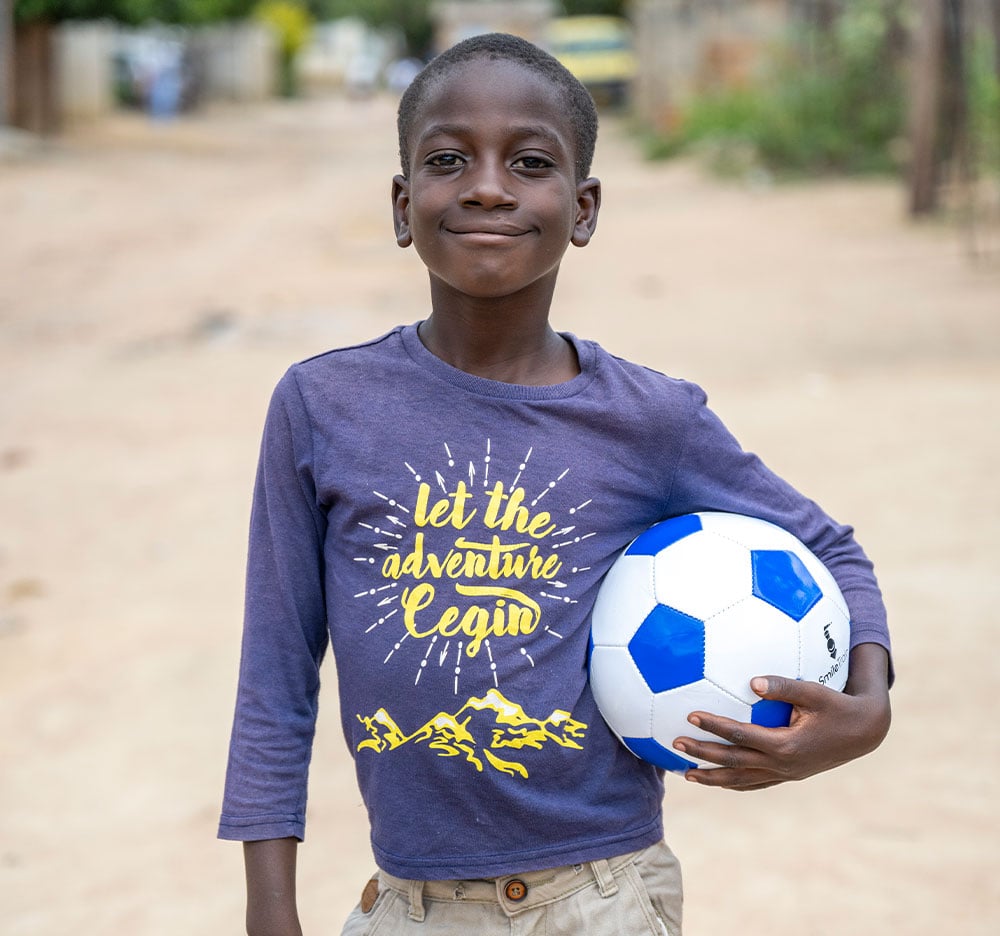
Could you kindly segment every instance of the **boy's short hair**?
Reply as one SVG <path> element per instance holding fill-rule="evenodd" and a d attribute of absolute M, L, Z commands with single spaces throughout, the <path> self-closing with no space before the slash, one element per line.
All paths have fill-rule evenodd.
<path fill-rule="evenodd" d="M 537 46 L 519 37 L 503 33 L 490 33 L 475 36 L 460 42 L 436 56 L 420 71 L 402 95 L 397 116 L 400 161 L 404 178 L 409 176 L 411 158 L 409 140 L 413 122 L 432 84 L 457 66 L 476 59 L 511 61 L 530 69 L 553 84 L 566 104 L 566 112 L 574 132 L 576 177 L 578 181 L 589 177 L 598 132 L 598 115 L 594 100 L 582 83 L 554 57 Z"/>

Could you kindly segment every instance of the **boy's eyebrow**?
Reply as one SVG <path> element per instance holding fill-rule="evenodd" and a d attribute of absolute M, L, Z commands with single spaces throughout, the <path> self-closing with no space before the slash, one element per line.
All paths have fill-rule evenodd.
<path fill-rule="evenodd" d="M 533 124 L 531 125 L 522 125 L 509 128 L 511 135 L 520 139 L 532 137 L 538 137 L 563 148 L 568 144 L 561 136 L 549 127 L 543 124 Z M 438 136 L 465 136 L 470 134 L 474 131 L 470 126 L 456 123 L 433 124 L 424 131 L 418 139 L 418 145 Z"/>

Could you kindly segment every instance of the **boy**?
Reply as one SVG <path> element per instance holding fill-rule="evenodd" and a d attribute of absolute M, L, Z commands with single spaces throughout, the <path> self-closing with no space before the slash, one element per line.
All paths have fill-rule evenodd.
<path fill-rule="evenodd" d="M 569 245 L 585 247 L 597 226 L 601 184 L 589 175 L 598 119 L 589 95 L 554 59 L 522 40 L 495 34 L 465 41 L 435 59 L 408 88 L 398 109 L 402 172 L 392 183 L 396 241 L 415 247 L 429 272 L 431 309 L 426 319 L 365 344 L 319 356 L 292 367 L 275 390 L 265 428 L 252 517 L 243 657 L 220 837 L 245 840 L 249 934 L 299 934 L 293 882 L 296 842 L 303 837 L 306 776 L 316 712 L 319 664 L 330 639 L 338 669 L 342 723 L 370 820 L 378 870 L 343 933 L 679 935 L 682 886 L 677 862 L 663 841 L 661 772 L 629 755 L 602 722 L 585 678 L 589 613 L 603 573 L 632 537 L 662 518 L 701 509 L 754 514 L 791 530 L 823 558 L 846 596 L 852 615 L 851 677 L 845 693 L 783 679 L 757 679 L 757 692 L 795 704 L 792 727 L 768 730 L 697 712 L 691 721 L 734 745 L 677 739 L 678 749 L 722 765 L 686 774 L 695 783 L 751 790 L 825 770 L 875 749 L 888 729 L 888 640 L 884 609 L 872 569 L 853 536 L 738 447 L 694 386 L 612 357 L 595 344 L 552 331 L 547 318 L 561 258 Z"/>

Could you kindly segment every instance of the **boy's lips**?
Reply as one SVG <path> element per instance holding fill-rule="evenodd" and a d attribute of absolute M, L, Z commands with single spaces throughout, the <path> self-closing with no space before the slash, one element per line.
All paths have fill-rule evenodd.
<path fill-rule="evenodd" d="M 526 229 L 509 225 L 477 225 L 473 226 L 447 227 L 447 232 L 458 236 L 479 239 L 507 239 L 522 236 L 528 232 Z"/>

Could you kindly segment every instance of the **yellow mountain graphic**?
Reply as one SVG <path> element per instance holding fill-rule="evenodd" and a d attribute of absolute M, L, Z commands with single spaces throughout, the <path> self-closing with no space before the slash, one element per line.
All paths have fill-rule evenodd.
<path fill-rule="evenodd" d="M 521 750 L 527 748 L 539 750 L 549 741 L 565 748 L 583 749 L 579 741 L 584 738 L 587 725 L 572 718 L 568 711 L 556 709 L 544 720 L 529 716 L 520 705 L 509 700 L 499 690 L 493 689 L 480 698 L 471 697 L 454 713 L 440 712 L 410 735 L 405 734 L 384 707 L 369 716 L 356 716 L 371 736 L 358 744 L 357 751 L 370 750 L 378 754 L 411 743 L 425 743 L 441 757 L 461 756 L 481 773 L 484 768 L 483 758 L 495 769 L 510 775 L 529 776 L 526 767 L 519 762 L 505 759 L 491 752 L 501 749 Z"/>
<path fill-rule="evenodd" d="M 357 750 L 367 748 L 380 752 L 384 750 L 396 748 L 408 740 L 385 709 L 381 707 L 375 714 L 367 718 L 358 717 L 368 730 L 372 737 L 360 743 Z"/>

